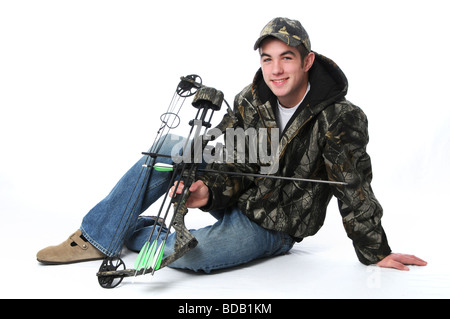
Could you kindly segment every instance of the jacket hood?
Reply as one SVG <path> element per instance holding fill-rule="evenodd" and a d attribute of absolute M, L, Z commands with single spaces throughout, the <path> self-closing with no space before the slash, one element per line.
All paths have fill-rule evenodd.
<path fill-rule="evenodd" d="M 318 53 L 314 52 L 316 56 L 314 63 L 309 72 L 309 81 L 311 85 L 310 91 L 305 98 L 300 109 L 302 109 L 304 104 L 309 106 L 311 113 L 316 114 L 323 110 L 326 106 L 343 98 L 347 95 L 348 83 L 346 76 L 334 61 Z M 276 106 L 276 97 L 264 81 L 261 68 L 259 69 L 254 78 L 252 86 L 252 90 L 254 98 L 264 104 L 269 101 L 271 102 L 272 106 Z"/>

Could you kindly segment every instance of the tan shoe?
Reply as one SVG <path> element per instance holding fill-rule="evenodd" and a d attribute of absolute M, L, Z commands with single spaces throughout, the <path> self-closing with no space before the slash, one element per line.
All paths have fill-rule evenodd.
<path fill-rule="evenodd" d="M 43 249 L 37 253 L 37 260 L 43 264 L 52 265 L 75 263 L 102 259 L 106 257 L 105 255 L 82 237 L 81 230 L 78 230 L 70 236 L 66 241 L 57 246 L 51 246 Z"/>

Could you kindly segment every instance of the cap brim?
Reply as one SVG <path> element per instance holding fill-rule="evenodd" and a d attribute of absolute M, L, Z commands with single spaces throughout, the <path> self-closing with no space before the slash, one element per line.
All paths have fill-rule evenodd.
<path fill-rule="evenodd" d="M 259 49 L 261 42 L 269 36 L 270 35 L 265 35 L 263 36 L 262 36 L 255 42 L 254 49 L 255 50 Z"/>

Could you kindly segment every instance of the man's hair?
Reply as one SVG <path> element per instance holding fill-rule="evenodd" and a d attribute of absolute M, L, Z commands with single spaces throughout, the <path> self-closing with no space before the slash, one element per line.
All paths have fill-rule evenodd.
<path fill-rule="evenodd" d="M 295 48 L 299 51 L 302 63 L 302 67 L 304 62 L 304 61 L 308 54 L 310 53 L 303 44 L 301 44 Z"/>

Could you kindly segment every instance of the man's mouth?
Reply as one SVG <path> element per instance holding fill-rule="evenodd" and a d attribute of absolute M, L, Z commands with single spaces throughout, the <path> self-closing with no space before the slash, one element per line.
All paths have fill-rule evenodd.
<path fill-rule="evenodd" d="M 284 84 L 288 79 L 289 78 L 284 78 L 282 79 L 272 80 L 273 83 L 277 86 Z"/>

